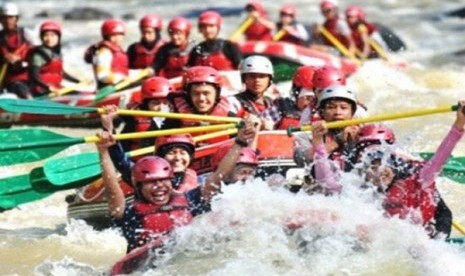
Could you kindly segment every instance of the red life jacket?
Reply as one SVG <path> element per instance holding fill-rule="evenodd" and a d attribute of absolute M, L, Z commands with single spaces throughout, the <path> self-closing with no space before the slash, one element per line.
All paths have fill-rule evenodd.
<path fill-rule="evenodd" d="M 133 65 L 134 69 L 143 69 L 151 66 L 160 47 L 165 43 L 164 41 L 160 39 L 154 46 L 152 49 L 148 49 L 140 42 L 136 43 L 135 46 L 135 50 L 136 56 L 134 61 L 132 65 Z"/>
<path fill-rule="evenodd" d="M 254 22 L 244 33 L 245 35 L 246 41 L 261 41 L 259 40 L 266 41 L 272 41 L 273 37 L 270 29 L 269 29 L 264 25 L 258 22 Z"/>
<path fill-rule="evenodd" d="M 287 98 L 278 98 L 275 103 L 277 105 L 279 113 L 283 114 L 282 118 L 277 127 L 277 129 L 287 130 L 290 127 L 298 127 L 300 122 L 301 113 L 297 108 L 296 103 Z"/>
<path fill-rule="evenodd" d="M 389 216 L 394 216 L 398 215 L 401 219 L 410 218 L 417 223 L 425 226 L 434 219 L 437 205 L 439 201 L 439 195 L 436 188 L 436 184 L 434 182 L 425 189 L 421 187 L 418 174 L 416 174 L 406 179 L 400 180 L 391 185 L 386 192 L 386 197 L 383 205 L 386 211 Z"/>
<path fill-rule="evenodd" d="M 341 34 L 337 28 L 339 18 L 337 17 L 336 17 L 329 20 L 326 20 L 324 24 L 323 25 L 333 36 L 345 46 L 348 48 L 349 46 L 349 42 L 345 36 Z M 324 44 L 330 46 L 334 46 L 326 37 L 322 36 Z"/>
<path fill-rule="evenodd" d="M 272 99 L 266 96 L 265 95 L 264 100 L 265 104 L 261 104 L 252 99 L 256 96 L 251 93 L 253 92 L 246 91 L 235 95 L 235 96 L 241 104 L 242 108 L 237 112 L 237 117 L 244 117 L 249 113 L 256 114 L 254 115 L 259 115 L 268 108 L 272 105 Z"/>
<path fill-rule="evenodd" d="M 203 53 L 202 53 L 196 57 L 195 61 L 195 65 L 198 66 L 209 66 L 214 68 L 217 70 L 225 70 L 223 71 L 231 70 L 235 70 L 233 64 L 229 58 L 225 55 L 223 51 L 223 47 L 218 47 L 221 48 L 213 52 Z"/>
<path fill-rule="evenodd" d="M 305 43 L 302 39 L 298 39 L 300 38 L 294 36 L 287 32 L 279 39 L 279 41 L 284 42 L 286 42 L 298 45 L 304 45 Z M 279 30 L 281 29 L 283 25 L 282 23 L 278 23 L 277 25 L 277 29 Z"/>
<path fill-rule="evenodd" d="M 189 114 L 199 114 L 195 109 L 185 98 L 189 96 L 185 94 L 181 94 L 172 98 L 173 105 L 176 111 L 180 113 Z M 220 100 L 216 103 L 211 112 L 204 115 L 218 116 L 222 116 L 227 117 L 229 114 L 229 110 L 230 106 L 228 100 L 224 97 L 220 97 Z M 190 121 L 185 119 L 181 121 L 181 127 L 188 127 L 199 126 L 202 124 L 197 121 Z M 208 144 L 226 140 L 230 136 L 222 136 L 207 140 L 203 142 Z M 201 135 L 206 133 L 193 133 L 193 136 Z M 220 124 L 220 122 L 216 123 L 211 124 Z"/>
<path fill-rule="evenodd" d="M 99 49 L 103 47 L 108 48 L 111 52 L 113 57 L 112 60 L 111 69 L 113 73 L 116 73 L 121 74 L 127 76 L 129 72 L 129 64 L 128 57 L 125 51 L 119 46 L 109 42 L 109 41 L 104 40 L 99 43 L 98 49 Z"/>
<path fill-rule="evenodd" d="M 2 55 L 11 54 L 15 54 L 20 56 L 20 60 L 19 60 L 13 64 L 8 64 L 7 71 L 3 81 L 4 84 L 7 84 L 18 81 L 27 81 L 28 77 L 27 70 L 27 57 L 30 50 L 33 47 L 25 37 L 23 28 L 19 28 L 17 32 L 8 32 L 4 30 L 0 31 L 0 50 Z"/>
<path fill-rule="evenodd" d="M 136 213 L 141 220 L 142 230 L 137 238 L 138 242 L 137 244 L 142 245 L 149 241 L 160 237 L 169 233 L 177 227 L 188 225 L 192 220 L 192 216 L 188 209 L 188 203 L 184 195 L 175 193 L 172 197 L 169 203 L 162 206 L 139 201 L 136 201 L 132 204 Z"/>
<path fill-rule="evenodd" d="M 182 76 L 187 63 L 189 58 L 190 47 L 186 47 L 185 49 L 173 48 L 169 53 L 165 67 L 161 70 L 160 75 L 168 79 L 177 77 Z"/>
<path fill-rule="evenodd" d="M 366 29 L 368 36 L 371 36 L 377 29 L 377 27 L 373 24 L 365 22 L 359 22 L 355 24 L 349 24 L 349 26 L 351 30 L 351 36 L 357 48 L 362 51 L 364 47 L 364 43 L 362 39 L 361 31 L 361 27 L 362 28 Z M 370 50 L 374 51 L 374 48 Z"/>
<path fill-rule="evenodd" d="M 198 187 L 199 186 L 198 183 L 197 175 L 196 171 L 193 170 L 188 168 L 185 173 L 184 177 L 181 183 L 177 189 L 176 188 L 176 192 L 182 193 L 186 193 L 187 192 Z"/>
<path fill-rule="evenodd" d="M 63 79 L 63 61 L 61 56 L 51 56 L 48 51 L 45 51 L 42 46 L 35 47 L 31 52 L 31 55 L 38 54 L 42 56 L 46 62 L 40 69 L 39 74 L 40 79 L 49 86 L 57 88 L 61 88 L 61 83 Z M 33 88 L 34 91 L 39 92 L 42 88 L 35 85 Z"/>

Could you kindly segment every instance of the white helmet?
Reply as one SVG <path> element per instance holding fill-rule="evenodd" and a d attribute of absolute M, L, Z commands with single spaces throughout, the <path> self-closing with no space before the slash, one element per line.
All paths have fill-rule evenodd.
<path fill-rule="evenodd" d="M 264 56 L 254 55 L 255 56 L 250 56 L 243 60 L 240 67 L 241 75 L 249 73 L 256 73 L 267 74 L 271 76 L 272 79 L 274 74 L 273 70 L 273 66 L 270 60 Z"/>
<path fill-rule="evenodd" d="M 18 7 L 15 3 L 9 2 L 7 2 L 3 4 L 1 10 L 1 15 L 8 16 L 17 16 L 19 15 L 19 11 Z"/>
<path fill-rule="evenodd" d="M 322 91 L 318 99 L 318 108 L 322 107 L 320 106 L 322 102 L 328 99 L 335 98 L 339 98 L 346 99 L 352 102 L 354 107 L 354 112 L 355 112 L 357 105 L 357 101 L 354 93 L 349 90 L 346 86 L 340 85 L 334 85 L 326 88 Z"/>

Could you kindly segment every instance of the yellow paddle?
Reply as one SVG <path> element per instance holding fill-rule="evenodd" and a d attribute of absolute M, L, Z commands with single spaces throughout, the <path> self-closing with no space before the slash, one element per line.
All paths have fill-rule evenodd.
<path fill-rule="evenodd" d="M 330 122 L 325 125 L 329 128 L 338 128 L 365 123 L 384 121 L 391 120 L 420 116 L 455 111 L 458 109 L 458 104 L 453 106 L 445 106 L 434 108 L 418 110 L 398 113 L 392 114 L 387 114 L 367 117 L 365 118 L 360 118 L 349 120 Z M 288 130 L 288 135 L 290 135 L 294 132 L 305 131 L 311 131 L 313 127 L 310 125 L 300 127 L 296 128 L 290 127 Z"/>
<path fill-rule="evenodd" d="M 233 42 L 237 42 L 241 37 L 244 32 L 251 26 L 254 21 L 255 20 L 251 17 L 248 17 L 241 23 L 234 33 L 230 36 L 230 40 Z"/>
<path fill-rule="evenodd" d="M 89 85 L 89 81 L 87 80 L 83 80 L 83 81 L 60 89 L 56 91 L 50 93 L 45 96 L 47 98 L 51 98 L 61 96 L 67 94 L 76 90 L 81 87 L 88 85 Z"/>
<path fill-rule="evenodd" d="M 5 62 L 2 66 L 0 72 L 0 85 L 2 85 L 6 74 L 7 66 L 8 68 L 8 63 Z"/>
<path fill-rule="evenodd" d="M 323 26 L 319 26 L 318 30 L 321 34 L 333 44 L 345 57 L 350 58 L 355 64 L 360 65 L 361 64 L 360 60 L 353 56 L 345 46 Z"/>
<path fill-rule="evenodd" d="M 279 30 L 273 37 L 273 41 L 279 41 L 287 32 L 286 30 L 282 28 L 282 29 Z"/>
<path fill-rule="evenodd" d="M 457 221 L 453 220 L 452 222 L 452 226 L 459 232 L 463 235 L 465 235 L 465 227 L 458 223 Z"/>
<path fill-rule="evenodd" d="M 127 87 L 132 84 L 150 75 L 150 71 L 147 69 L 145 70 L 140 70 L 137 75 L 132 78 L 127 78 L 119 83 L 115 85 L 110 85 L 102 88 L 98 91 L 94 100 L 94 102 L 98 102 L 100 101 L 112 93 Z"/>

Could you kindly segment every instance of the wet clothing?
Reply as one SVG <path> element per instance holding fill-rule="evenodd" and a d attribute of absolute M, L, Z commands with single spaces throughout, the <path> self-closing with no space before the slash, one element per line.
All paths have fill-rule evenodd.
<path fill-rule="evenodd" d="M 326 20 L 323 25 L 327 30 L 329 32 L 339 41 L 345 46 L 348 48 L 350 47 L 349 42 L 350 41 L 346 38 L 351 36 L 351 32 L 349 27 L 345 21 L 341 20 L 337 17 L 336 17 L 329 20 Z M 323 44 L 333 47 L 335 46 L 327 39 L 323 36 Z"/>
<path fill-rule="evenodd" d="M 39 46 L 34 48 L 30 51 L 28 59 L 29 69 L 29 81 L 33 95 L 35 96 L 39 96 L 50 93 L 50 88 L 61 88 L 61 82 L 65 79 L 69 81 L 77 83 L 79 80 L 66 73 L 63 68 L 63 59 L 61 53 L 60 47 L 50 48 L 43 46 Z"/>
<path fill-rule="evenodd" d="M 289 127 L 298 127 L 301 115 L 302 112 L 298 110 L 295 102 L 289 98 L 279 98 L 274 101 L 272 106 L 265 110 L 260 116 L 261 117 L 267 120 L 274 122 L 274 129 L 281 129 L 285 130 Z"/>
<path fill-rule="evenodd" d="M 150 43 L 143 41 L 138 42 L 131 44 L 128 48 L 127 53 L 129 61 L 129 69 L 144 69 L 152 66 L 158 51 L 165 42 L 158 36 L 158 39 Z"/>
<path fill-rule="evenodd" d="M 231 111 L 237 115 L 237 117 L 245 117 L 249 113 L 259 116 L 267 109 L 271 107 L 273 103 L 272 99 L 264 95 L 264 103 L 257 103 L 258 98 L 255 94 L 247 90 L 245 91 L 230 97 L 228 99 L 230 102 L 231 107 Z"/>
<path fill-rule="evenodd" d="M 214 40 L 208 40 L 201 43 L 196 46 L 191 50 L 187 64 L 188 67 L 195 66 L 209 66 L 214 68 L 217 70 L 234 70 L 238 69 L 240 64 L 242 60 L 242 55 L 237 45 L 227 40 L 221 39 L 216 39 Z"/>
<path fill-rule="evenodd" d="M 356 47 L 359 51 L 363 51 L 365 46 L 362 38 L 363 34 L 367 34 L 370 39 L 373 34 L 377 31 L 377 27 L 373 24 L 365 22 L 360 21 L 355 24 L 349 24 L 349 26 L 351 30 L 351 36 L 353 40 Z M 377 57 L 377 54 L 375 50 L 370 46 L 370 53 L 369 57 L 372 58 Z"/>
<path fill-rule="evenodd" d="M 156 75 L 164 77 L 169 79 L 181 76 L 186 68 L 189 57 L 189 54 L 194 45 L 190 43 L 183 49 L 177 47 L 171 43 L 167 43 L 160 47 L 158 52 L 152 65 Z"/>
<path fill-rule="evenodd" d="M 255 21 L 250 27 L 246 29 L 244 33 L 246 41 L 272 41 L 273 38 L 272 33 L 272 29 L 270 29 L 266 26 L 262 24 L 257 21 Z"/>

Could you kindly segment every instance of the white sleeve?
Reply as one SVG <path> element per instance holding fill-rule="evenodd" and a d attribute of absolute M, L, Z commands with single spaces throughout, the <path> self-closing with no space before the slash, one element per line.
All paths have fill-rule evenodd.
<path fill-rule="evenodd" d="M 238 113 L 242 106 L 238 99 L 236 98 L 237 97 L 231 96 L 226 99 L 228 100 L 230 107 L 230 112 L 234 113 Z"/>
<path fill-rule="evenodd" d="M 311 110 L 309 107 L 307 107 L 302 111 L 299 123 L 300 126 L 305 125 L 306 125 L 310 124 Z"/>
<path fill-rule="evenodd" d="M 112 66 L 113 54 L 109 49 L 105 48 L 100 48 L 96 53 L 94 59 L 95 73 L 97 80 L 107 84 L 115 84 L 123 80 L 125 76 L 121 74 L 116 74 L 112 72 Z"/>
<path fill-rule="evenodd" d="M 299 39 L 300 39 L 304 41 L 308 41 L 309 39 L 309 35 L 307 31 L 303 25 L 299 23 L 300 24 L 296 24 L 296 33 Z"/>
<path fill-rule="evenodd" d="M 345 21 L 340 19 L 337 24 L 337 29 L 339 32 L 340 33 L 345 36 L 349 36 L 351 35 L 351 31 L 348 25 Z"/>

